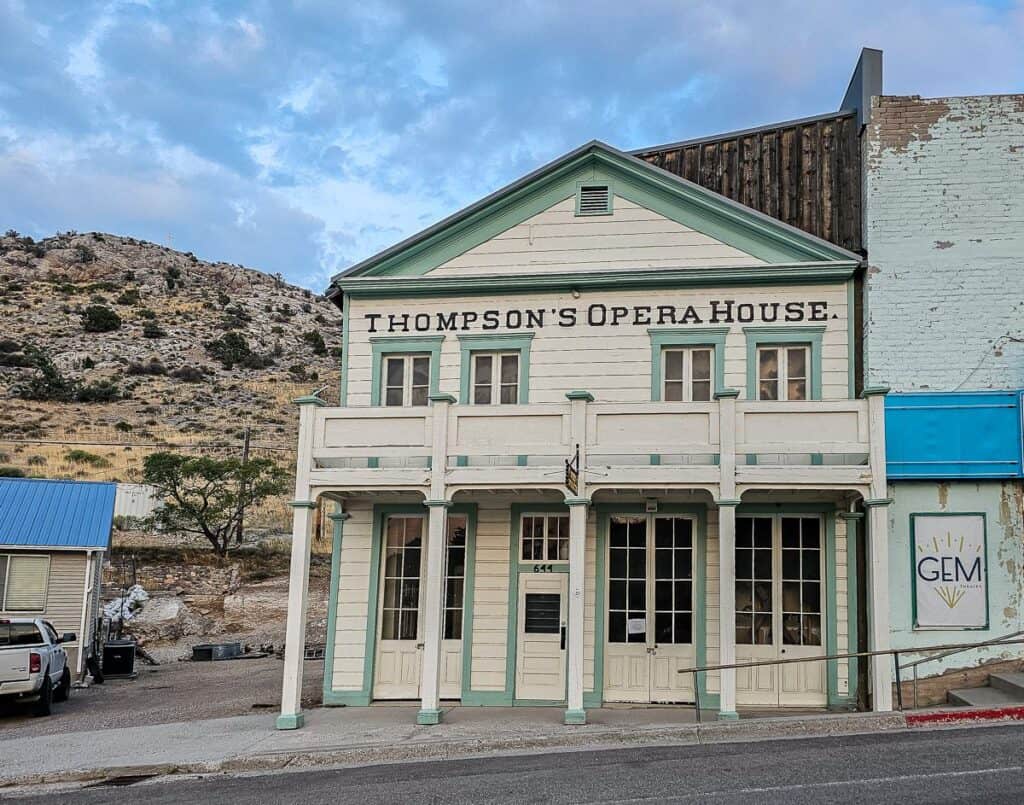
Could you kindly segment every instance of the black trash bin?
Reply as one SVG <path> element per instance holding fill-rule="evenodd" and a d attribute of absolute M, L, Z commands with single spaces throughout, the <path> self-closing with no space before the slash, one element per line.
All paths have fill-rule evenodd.
<path fill-rule="evenodd" d="M 106 641 L 104 646 L 102 667 L 104 676 L 108 678 L 130 677 L 134 675 L 134 668 L 136 652 L 136 641 L 129 639 L 115 639 Z"/>

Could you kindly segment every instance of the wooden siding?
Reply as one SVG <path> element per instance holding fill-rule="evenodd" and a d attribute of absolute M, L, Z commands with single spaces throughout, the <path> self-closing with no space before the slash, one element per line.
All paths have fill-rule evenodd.
<path fill-rule="evenodd" d="M 862 201 L 861 157 L 859 127 L 854 112 L 723 136 L 652 148 L 634 153 L 640 158 L 738 202 L 851 251 L 863 253 L 861 209 Z"/>
<path fill-rule="evenodd" d="M 86 554 L 82 552 L 59 551 L 49 553 L 50 562 L 46 603 L 44 612 L 6 612 L 0 609 L 0 617 L 41 618 L 50 622 L 59 634 L 70 632 L 78 633 L 81 626 L 82 603 L 86 580 Z M 77 662 L 78 642 L 65 646 L 68 656 L 68 667 L 74 672 Z M 24 551 L 26 555 L 38 555 L 45 552 L 35 551 Z"/>
<path fill-rule="evenodd" d="M 711 237 L 615 195 L 612 214 L 605 216 L 576 216 L 574 198 L 568 198 L 434 269 L 430 274 L 439 276 L 520 274 L 554 271 L 620 270 L 692 266 L 699 267 L 755 265 L 763 261 Z"/>
<path fill-rule="evenodd" d="M 333 677 L 331 683 L 332 690 L 361 690 L 365 655 L 372 539 L 372 505 L 367 502 L 349 501 L 344 508 L 351 518 L 345 522 L 339 571 L 340 576 L 335 629 Z"/>

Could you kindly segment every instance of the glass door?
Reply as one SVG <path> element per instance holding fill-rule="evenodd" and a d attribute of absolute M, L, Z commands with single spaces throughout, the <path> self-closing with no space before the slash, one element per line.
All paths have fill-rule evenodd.
<path fill-rule="evenodd" d="M 384 533 L 384 548 L 382 555 L 379 628 L 374 689 L 374 697 L 382 699 L 416 699 L 419 695 L 422 650 L 421 637 L 422 551 L 426 517 L 418 515 L 392 515 L 386 519 Z"/>

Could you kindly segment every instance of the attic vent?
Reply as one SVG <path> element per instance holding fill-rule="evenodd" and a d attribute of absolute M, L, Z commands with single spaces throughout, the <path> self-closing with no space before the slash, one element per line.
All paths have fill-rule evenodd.
<path fill-rule="evenodd" d="M 578 192 L 577 205 L 577 215 L 583 216 L 590 215 L 603 215 L 611 213 L 611 191 L 609 185 L 581 185 Z"/>

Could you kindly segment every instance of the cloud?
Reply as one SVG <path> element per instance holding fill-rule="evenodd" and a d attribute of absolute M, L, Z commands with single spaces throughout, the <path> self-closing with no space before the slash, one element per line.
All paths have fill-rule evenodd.
<path fill-rule="evenodd" d="M 163 241 L 203 256 L 254 265 L 321 289 L 326 278 L 594 136 L 628 149 L 836 109 L 861 45 L 885 48 L 887 93 L 945 95 L 1024 91 L 1024 3 L 935 0 L 752 4 L 738 0 L 655 0 L 633 5 L 593 0 L 584 15 L 571 5 L 533 1 L 487 7 L 461 0 L 429 3 L 235 0 L 220 2 L 68 2 L 47 5 L 0 0 L 0 225 L 40 235 L 59 229 L 100 229 Z"/>

